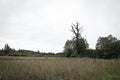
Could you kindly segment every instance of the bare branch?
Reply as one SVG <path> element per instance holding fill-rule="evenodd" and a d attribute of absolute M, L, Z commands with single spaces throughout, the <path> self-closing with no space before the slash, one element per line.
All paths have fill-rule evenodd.
<path fill-rule="evenodd" d="M 72 27 L 73 25 L 75 28 L 76 25 L 72 23 Z"/>
<path fill-rule="evenodd" d="M 77 34 L 73 26 L 72 27 L 71 25 L 72 29 L 71 31 L 76 35 Z"/>
<path fill-rule="evenodd" d="M 84 31 L 83 27 L 79 28 L 80 32 L 78 33 L 80 33 Z"/>
<path fill-rule="evenodd" d="M 77 29 L 79 25 L 79 24 L 77 21 L 76 23 Z"/>

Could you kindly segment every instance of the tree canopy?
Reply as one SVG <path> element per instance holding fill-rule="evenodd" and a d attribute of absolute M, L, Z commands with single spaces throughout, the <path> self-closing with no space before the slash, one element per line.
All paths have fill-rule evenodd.
<path fill-rule="evenodd" d="M 111 36 L 113 35 L 110 35 L 106 37 L 99 37 L 97 41 L 96 48 L 96 49 L 98 52 L 98 56 L 101 58 L 108 58 L 106 59 L 111 58 L 118 58 L 120 54 L 119 55 L 120 51 L 120 41 L 118 40 L 116 39 L 118 38 Z"/>

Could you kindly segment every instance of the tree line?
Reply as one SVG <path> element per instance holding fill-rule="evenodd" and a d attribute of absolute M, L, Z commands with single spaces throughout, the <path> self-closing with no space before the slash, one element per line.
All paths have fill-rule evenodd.
<path fill-rule="evenodd" d="M 61 53 L 57 53 L 57 54 L 50 52 L 46 53 L 46 52 L 35 51 L 22 49 L 16 50 L 12 48 L 7 44 L 5 44 L 4 48 L 0 50 L 0 56 L 23 56 L 36 57 L 60 57 L 61 55 Z"/>
<path fill-rule="evenodd" d="M 81 34 L 83 30 L 83 27 L 80 26 L 78 22 L 75 22 L 77 23 L 71 25 L 71 32 L 75 35 L 72 38 L 72 39 L 66 41 L 64 47 L 64 51 L 60 53 L 53 53 L 49 52 L 49 53 L 37 51 L 26 50 L 22 49 L 16 50 L 12 48 L 7 44 L 5 45 L 3 49 L 0 50 L 0 56 L 30 56 L 45 57 L 81 57 L 79 58 L 84 57 L 97 58 L 110 59 L 115 58 L 119 58 L 120 56 L 120 40 L 119 40 L 115 37 L 111 35 L 111 34 L 106 37 L 99 37 L 96 44 L 96 49 L 89 49 L 89 45 L 87 41 Z"/>
<path fill-rule="evenodd" d="M 111 34 L 106 37 L 99 37 L 96 44 L 96 49 L 89 49 L 89 45 L 87 41 L 84 37 L 82 37 L 81 33 L 83 30 L 83 29 L 79 24 L 77 21 L 76 24 L 72 24 L 71 27 L 72 28 L 71 31 L 74 35 L 71 40 L 67 40 L 64 47 L 64 51 L 63 52 L 66 57 L 84 57 L 99 58 L 109 59 L 114 58 L 119 58 L 120 56 L 120 40 L 118 40 L 115 36 L 114 38 Z"/>

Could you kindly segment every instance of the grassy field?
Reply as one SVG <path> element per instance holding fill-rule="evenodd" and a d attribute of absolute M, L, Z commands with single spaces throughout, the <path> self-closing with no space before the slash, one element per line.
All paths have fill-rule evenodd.
<path fill-rule="evenodd" d="M 96 59 L 98 60 L 87 58 L 56 58 L 34 57 L 0 57 L 0 80 L 120 80 L 120 59 L 108 60 Z"/>

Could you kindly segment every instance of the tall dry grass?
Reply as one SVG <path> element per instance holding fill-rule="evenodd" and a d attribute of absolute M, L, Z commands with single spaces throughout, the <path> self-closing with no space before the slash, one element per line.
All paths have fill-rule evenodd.
<path fill-rule="evenodd" d="M 113 60 L 102 60 L 98 59 L 95 61 L 94 59 L 84 58 L 49 58 L 48 59 L 43 57 L 44 58 L 34 57 L 0 57 L 0 80 L 120 80 L 120 61 L 119 59 Z"/>

